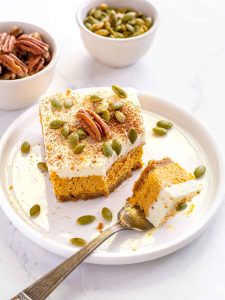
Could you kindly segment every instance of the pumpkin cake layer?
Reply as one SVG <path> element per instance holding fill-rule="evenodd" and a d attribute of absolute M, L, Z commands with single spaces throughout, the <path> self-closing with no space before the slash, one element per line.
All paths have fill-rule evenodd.
<path fill-rule="evenodd" d="M 145 142 L 145 135 L 142 115 L 140 105 L 134 89 L 126 89 L 127 97 L 122 98 L 115 94 L 111 88 L 98 88 L 96 89 L 89 89 L 64 93 L 59 93 L 42 99 L 40 106 L 40 113 L 44 142 L 46 160 L 50 177 L 56 197 L 61 201 L 96 198 L 103 195 L 108 196 L 119 184 L 132 175 L 132 170 L 142 167 L 142 147 Z M 69 126 L 70 133 L 76 133 L 78 129 L 84 128 L 78 117 L 77 112 L 85 110 L 96 112 L 100 104 L 108 106 L 110 114 L 110 120 L 106 122 L 110 132 L 109 136 L 103 136 L 100 140 L 96 140 L 88 134 L 78 142 L 85 146 L 81 153 L 75 154 L 73 149 L 69 143 L 69 139 L 64 137 L 61 133 L 62 128 L 52 129 L 50 125 L 52 121 L 60 120 Z M 111 143 L 115 139 L 120 142 L 122 149 L 118 156 L 115 151 L 108 157 L 103 154 L 103 142 Z M 124 123 L 119 123 L 115 116 L 115 110 L 111 109 L 113 103 L 120 101 L 124 104 L 118 111 L 122 113 L 125 117 Z M 128 137 L 128 133 L 131 128 L 134 128 L 137 134 L 136 140 L 132 143 Z M 89 97 L 94 94 L 102 98 L 102 101 L 98 103 L 93 103 Z M 64 101 L 71 98 L 73 106 L 69 108 L 64 108 Z M 51 104 L 53 100 L 57 100 L 61 105 L 60 109 L 54 109 Z M 102 118 L 102 113 L 97 114 Z"/>
<path fill-rule="evenodd" d="M 129 203 L 134 206 L 138 206 L 145 211 L 144 212 L 148 220 L 156 227 L 160 226 L 167 221 L 168 218 L 176 214 L 178 205 L 192 200 L 192 198 L 200 192 L 203 186 L 198 181 L 194 180 L 194 176 L 183 169 L 179 164 L 175 163 L 169 158 L 165 158 L 157 161 L 149 161 L 148 165 L 142 172 L 139 178 L 136 182 L 133 188 L 133 196 L 127 199 Z"/>

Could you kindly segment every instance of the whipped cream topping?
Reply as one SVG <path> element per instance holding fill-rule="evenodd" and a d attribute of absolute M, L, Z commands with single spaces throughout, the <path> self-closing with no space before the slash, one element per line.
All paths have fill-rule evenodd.
<path fill-rule="evenodd" d="M 203 186 L 202 184 L 195 180 L 192 180 L 184 182 L 178 184 L 174 184 L 169 187 L 164 187 L 160 192 L 158 196 L 156 201 L 149 207 L 148 216 L 146 216 L 150 223 L 151 223 L 156 227 L 160 226 L 164 221 L 166 217 L 173 213 L 179 203 L 180 203 L 185 199 L 190 197 L 191 198 L 195 196 L 199 192 L 202 190 Z"/>

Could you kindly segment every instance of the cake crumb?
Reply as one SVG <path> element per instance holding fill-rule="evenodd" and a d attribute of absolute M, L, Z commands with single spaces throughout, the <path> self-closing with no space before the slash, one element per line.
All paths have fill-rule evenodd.
<path fill-rule="evenodd" d="M 12 189 L 13 191 L 13 186 L 11 184 L 9 187 L 10 192 Z"/>
<path fill-rule="evenodd" d="M 192 203 L 190 206 L 189 210 L 185 213 L 186 215 L 187 216 L 188 216 L 192 213 L 195 208 L 195 204 Z"/>
<path fill-rule="evenodd" d="M 101 233 L 102 233 L 104 226 L 105 225 L 101 222 L 99 222 L 97 227 L 95 228 Z"/>

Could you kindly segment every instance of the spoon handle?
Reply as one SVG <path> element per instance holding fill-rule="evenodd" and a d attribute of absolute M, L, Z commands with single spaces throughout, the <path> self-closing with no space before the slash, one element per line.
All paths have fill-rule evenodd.
<path fill-rule="evenodd" d="M 89 243 L 85 246 L 79 251 L 74 254 L 74 255 L 67 259 L 51 271 L 39 279 L 24 290 L 16 296 L 10 300 L 44 300 L 74 269 L 91 253 L 101 244 L 112 235 L 117 232 L 126 228 L 121 225 L 120 223 L 116 223 L 105 230 L 96 238 Z"/>

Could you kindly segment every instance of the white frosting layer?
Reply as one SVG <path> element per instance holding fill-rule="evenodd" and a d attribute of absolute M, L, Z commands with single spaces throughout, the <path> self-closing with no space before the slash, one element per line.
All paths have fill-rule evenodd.
<path fill-rule="evenodd" d="M 166 187 L 161 190 L 156 201 L 149 208 L 147 219 L 156 227 L 160 226 L 164 221 L 166 217 L 172 213 L 178 204 L 182 202 L 182 200 L 183 200 L 188 197 L 192 197 L 196 195 L 196 193 L 201 191 L 203 187 L 202 184 L 195 180 L 191 180 L 189 181 L 169 186 L 171 187 Z"/>
<path fill-rule="evenodd" d="M 120 141 L 122 145 L 122 150 L 119 156 L 118 157 L 114 151 L 111 157 L 100 156 L 102 157 L 94 164 L 83 164 L 78 166 L 72 170 L 71 169 L 66 167 L 55 170 L 58 176 L 62 178 L 84 177 L 89 176 L 106 176 L 107 171 L 112 165 L 119 157 L 124 156 L 133 149 L 145 143 L 145 134 L 139 135 L 141 134 L 139 134 L 134 144 L 132 144 L 128 139 L 127 143 L 124 143 L 124 141 Z"/>

